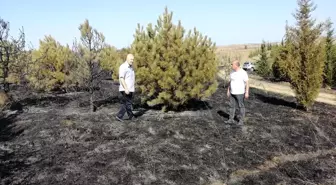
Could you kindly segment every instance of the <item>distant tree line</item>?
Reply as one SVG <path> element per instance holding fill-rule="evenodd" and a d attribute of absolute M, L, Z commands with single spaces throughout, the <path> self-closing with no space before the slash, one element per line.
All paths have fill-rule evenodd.
<path fill-rule="evenodd" d="M 262 51 L 263 46 L 266 51 L 271 51 L 272 49 L 272 47 L 276 46 L 274 47 L 278 46 L 278 44 L 269 42 L 265 43 L 267 42 L 263 41 L 259 48 L 253 50 L 249 53 L 248 57 L 251 58 L 257 57 L 260 56 L 260 55 Z"/>

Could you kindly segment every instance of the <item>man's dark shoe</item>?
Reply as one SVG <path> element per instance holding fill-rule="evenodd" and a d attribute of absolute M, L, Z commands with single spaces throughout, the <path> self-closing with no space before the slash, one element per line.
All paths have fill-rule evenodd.
<path fill-rule="evenodd" d="M 126 120 L 134 121 L 138 121 L 137 115 L 136 117 L 135 115 L 130 117 Z"/>
<path fill-rule="evenodd" d="M 115 117 L 118 121 L 123 122 L 123 119 L 118 117 L 117 115 L 116 117 Z"/>

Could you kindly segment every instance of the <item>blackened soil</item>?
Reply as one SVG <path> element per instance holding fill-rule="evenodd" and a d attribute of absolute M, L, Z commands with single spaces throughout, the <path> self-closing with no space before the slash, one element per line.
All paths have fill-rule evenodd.
<path fill-rule="evenodd" d="M 103 88 L 94 95 L 98 109 L 93 113 L 89 112 L 88 94 L 80 92 L 54 95 L 31 95 L 21 98 L 21 103 L 24 107 L 22 112 L 8 113 L 0 119 L 0 184 L 44 184 L 48 185 L 59 184 L 77 184 L 82 185 L 105 184 L 127 185 L 142 184 L 181 184 L 185 185 L 208 184 L 218 181 L 228 184 L 336 184 L 336 108 L 325 104 L 316 104 L 311 112 L 307 113 L 298 109 L 292 99 L 269 94 L 253 89 L 251 91 L 250 99 L 246 101 L 247 113 L 246 125 L 241 127 L 223 124 L 228 118 L 228 100 L 225 96 L 226 92 L 222 85 L 214 95 L 205 102 L 200 102 L 188 111 L 162 113 L 158 110 L 146 109 L 136 106 L 137 110 L 142 114 L 137 121 L 116 122 L 114 117 L 119 107 L 117 90 L 117 86 L 106 82 Z M 262 169 L 260 167 L 267 161 L 274 161 L 274 164 Z M 20 96 L 20 88 L 13 92 Z M 290 158 L 296 154 L 305 157 Z"/>

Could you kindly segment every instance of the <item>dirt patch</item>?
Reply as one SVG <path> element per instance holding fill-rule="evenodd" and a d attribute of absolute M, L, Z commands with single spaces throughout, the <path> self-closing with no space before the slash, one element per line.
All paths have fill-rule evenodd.
<path fill-rule="evenodd" d="M 336 167 L 333 153 L 315 155 L 297 160 L 288 160 L 280 156 L 296 156 L 334 150 L 336 139 L 336 109 L 328 104 L 317 103 L 311 113 L 302 112 L 294 106 L 292 97 L 281 97 L 252 88 L 250 99 L 246 102 L 247 112 L 246 126 L 240 127 L 225 125 L 224 121 L 228 119 L 228 100 L 225 95 L 226 90 L 222 83 L 216 93 L 207 101 L 208 109 L 197 107 L 190 111 L 171 112 L 164 114 L 158 110 L 153 110 L 136 105 L 138 111 L 142 111 L 143 115 L 135 122 L 127 121 L 123 123 L 115 121 L 114 117 L 119 107 L 118 101 L 117 86 L 107 83 L 104 88 L 95 96 L 96 102 L 100 102 L 96 113 L 89 113 L 88 94 L 80 93 L 61 95 L 30 95 L 22 100 L 24 111 L 1 117 L 0 144 L 0 184 L 82 184 L 185 184 L 258 184 L 284 184 L 335 183 Z M 281 160 L 275 165 L 264 166 L 271 161 L 276 161 Z M 254 174 L 248 173 L 255 170 L 259 170 Z"/>
<path fill-rule="evenodd" d="M 263 80 L 259 77 L 254 75 L 249 75 L 250 79 L 250 87 L 251 87 L 265 91 L 269 92 L 278 93 L 279 95 L 286 96 L 290 96 L 294 97 L 295 95 L 289 84 L 284 82 L 276 83 L 269 82 L 265 80 Z M 316 100 L 316 102 L 319 102 L 328 104 L 336 106 L 336 92 L 335 90 L 331 90 L 321 89 L 321 91 L 319 95 Z M 224 78 L 223 74 L 225 73 L 220 72 L 219 75 L 223 78 Z"/>
<path fill-rule="evenodd" d="M 257 88 L 263 90 L 281 94 L 285 96 L 295 96 L 294 92 L 293 91 L 288 83 L 273 83 L 262 80 L 252 75 L 252 77 L 250 81 L 251 87 Z M 336 105 L 336 91 L 332 90 L 321 89 L 321 91 L 319 95 L 316 100 L 317 102 L 328 103 L 326 104 Z"/>

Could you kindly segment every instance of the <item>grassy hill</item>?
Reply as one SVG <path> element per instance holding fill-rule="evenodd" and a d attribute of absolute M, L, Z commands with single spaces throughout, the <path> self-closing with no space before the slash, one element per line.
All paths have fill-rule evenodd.
<path fill-rule="evenodd" d="M 217 55 L 220 56 L 224 57 L 229 56 L 232 58 L 238 58 L 241 62 L 242 63 L 248 60 L 252 60 L 253 61 L 256 59 L 254 58 L 249 58 L 249 54 L 253 51 L 261 47 L 261 43 L 249 43 L 247 44 L 237 44 L 227 45 L 217 46 Z M 273 44 L 280 44 L 277 42 L 270 42 Z"/>

